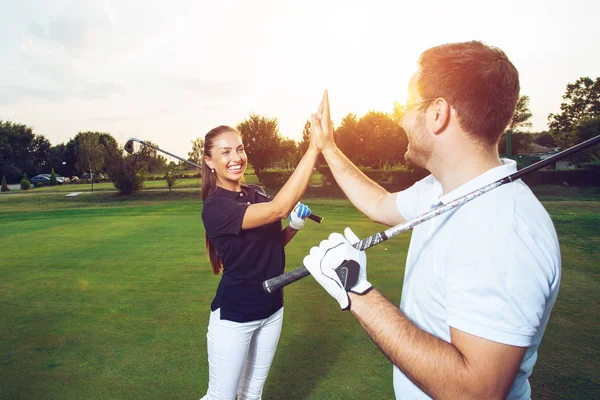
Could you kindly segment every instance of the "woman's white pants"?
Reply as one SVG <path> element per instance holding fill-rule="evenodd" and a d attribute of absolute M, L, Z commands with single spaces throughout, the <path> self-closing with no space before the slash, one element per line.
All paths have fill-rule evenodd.
<path fill-rule="evenodd" d="M 209 382 L 208 393 L 200 400 L 235 400 L 236 393 L 238 400 L 255 399 L 261 399 L 262 391 L 276 350 L 282 327 L 283 307 L 275 313 L 266 319 L 241 323 L 220 319 L 220 309 L 211 312 L 207 336 L 207 344 L 209 367 Z"/>

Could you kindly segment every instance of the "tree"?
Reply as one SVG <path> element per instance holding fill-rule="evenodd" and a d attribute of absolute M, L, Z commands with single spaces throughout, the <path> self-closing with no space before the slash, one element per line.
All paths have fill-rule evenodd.
<path fill-rule="evenodd" d="M 166 181 L 169 191 L 171 191 L 173 187 L 177 184 L 177 180 L 178 178 L 177 174 L 180 170 L 179 166 L 173 162 L 171 162 L 166 166 L 165 171 L 165 175 L 164 177 Z"/>
<path fill-rule="evenodd" d="M 553 137 L 550 133 L 549 131 L 544 131 L 540 132 L 532 133 L 532 135 L 534 143 L 538 144 L 538 145 L 550 148 L 554 148 L 557 146 L 555 141 Z"/>
<path fill-rule="evenodd" d="M 190 142 L 192 143 L 192 150 L 188 154 L 188 160 L 202 166 L 203 153 L 204 145 L 204 139 L 200 137 Z M 188 164 L 188 168 L 195 168 Z"/>
<path fill-rule="evenodd" d="M 112 158 L 114 154 L 120 153 L 121 150 L 117 141 L 110 133 L 100 132 L 98 140 L 99 144 L 103 147 L 103 159 L 101 171 L 103 172 L 107 172 L 106 166 L 108 165 L 108 160 Z"/>
<path fill-rule="evenodd" d="M 348 113 L 342 120 L 341 125 L 335 131 L 334 135 L 336 143 L 342 152 L 352 161 L 356 164 L 358 161 L 358 151 L 362 143 L 360 137 L 359 139 L 357 130 L 358 120 L 356 114 Z"/>
<path fill-rule="evenodd" d="M 79 132 L 77 136 L 78 138 L 78 146 L 77 153 L 78 157 L 77 166 L 79 170 L 83 171 L 87 170 L 89 172 L 92 186 L 91 190 L 93 191 L 94 172 L 98 172 L 104 165 L 105 148 L 100 142 L 100 133 L 88 131 L 86 132 Z"/>
<path fill-rule="evenodd" d="M 590 117 L 583 117 L 574 127 L 569 137 L 571 141 L 582 142 L 596 136 L 600 135 L 600 115 L 594 118 Z M 600 145 L 595 145 L 585 151 L 577 153 L 569 159 L 576 164 L 581 164 L 590 161 L 596 161 L 600 160 Z"/>
<path fill-rule="evenodd" d="M 8 182 L 18 182 L 23 172 L 27 171 L 30 175 L 34 175 L 46 172 L 49 165 L 49 154 L 50 144 L 48 140 L 41 135 L 34 134 L 33 129 L 25 125 L 0 120 L 0 175 L 6 176 Z"/>
<path fill-rule="evenodd" d="M 50 148 L 50 166 L 55 170 L 57 174 L 68 177 L 75 175 L 75 162 L 76 160 L 74 154 L 69 154 L 69 149 L 72 151 L 73 147 L 70 148 L 62 143 L 57 145 Z"/>
<path fill-rule="evenodd" d="M 57 184 L 58 183 L 56 174 L 53 168 L 52 169 L 50 177 L 50 185 L 52 186 L 56 186 Z"/>
<path fill-rule="evenodd" d="M 296 163 L 297 156 L 298 152 L 298 146 L 296 142 L 292 139 L 286 138 L 287 139 L 282 139 L 278 153 L 278 163 L 284 168 L 292 168 Z"/>
<path fill-rule="evenodd" d="M 520 132 L 511 132 L 511 154 L 513 155 L 526 153 L 530 151 L 530 147 L 534 140 L 534 136 L 532 134 L 525 132 Z M 498 149 L 499 153 L 503 155 L 507 155 L 506 142 L 508 131 L 502 135 L 499 141 L 498 145 Z"/>
<path fill-rule="evenodd" d="M 532 123 L 530 121 L 532 114 L 529 108 L 529 104 L 530 100 L 529 96 L 525 95 L 520 96 L 516 104 L 515 111 L 507 129 L 513 132 L 520 131 L 521 128 L 526 128 L 528 129 L 532 127 Z"/>
<path fill-rule="evenodd" d="M 1 193 L 2 192 L 10 191 L 10 189 L 7 185 L 6 177 L 4 175 L 2 178 L 0 189 Z"/>
<path fill-rule="evenodd" d="M 139 162 L 142 162 L 146 171 L 150 173 L 164 172 L 167 162 L 166 158 L 158 154 L 158 151 L 150 147 L 146 146 L 141 146 L 140 150 L 137 152 L 139 160 Z M 154 147 L 158 147 L 158 145 L 150 141 L 144 141 Z"/>
<path fill-rule="evenodd" d="M 336 142 L 341 150 L 347 155 L 350 160 L 359 165 L 377 168 L 381 168 L 387 165 L 395 165 L 403 161 L 408 144 L 406 134 L 397 121 L 401 117 L 397 114 L 387 114 L 382 112 L 370 111 L 358 121 L 355 114 L 348 114 L 342 121 L 342 125 L 335 131 Z"/>
<path fill-rule="evenodd" d="M 311 124 L 310 120 L 307 120 L 304 126 L 302 134 L 302 138 L 298 145 L 298 153 L 297 162 L 301 161 L 300 160 L 306 152 L 307 151 L 310 144 L 311 128 Z"/>
<path fill-rule="evenodd" d="M 403 118 L 406 107 L 406 105 L 404 105 L 398 102 L 394 102 L 393 112 L 392 115 L 392 119 L 398 124 L 400 124 Z"/>
<path fill-rule="evenodd" d="M 586 132 L 587 128 L 576 129 L 577 125 L 586 120 L 592 120 L 600 116 L 600 76 L 593 80 L 588 77 L 582 77 L 572 84 L 567 84 L 566 91 L 562 98 L 566 101 L 560 105 L 561 112 L 556 114 L 551 113 L 548 117 L 550 131 L 560 149 L 572 146 L 582 141 L 578 134 Z"/>
<path fill-rule="evenodd" d="M 279 133 L 277 118 L 272 119 L 254 114 L 250 114 L 249 118 L 238 124 L 237 129 L 241 133 L 248 159 L 254 168 L 255 172 L 260 180 L 260 173 L 266 168 L 272 166 L 277 159 L 282 139 Z"/>
<path fill-rule="evenodd" d="M 143 187 L 143 185 L 146 178 L 145 163 L 139 154 L 123 155 L 123 152 L 119 151 L 110 155 L 108 159 L 107 170 L 113 184 L 119 191 L 122 194 L 128 195 L 138 193 Z"/>

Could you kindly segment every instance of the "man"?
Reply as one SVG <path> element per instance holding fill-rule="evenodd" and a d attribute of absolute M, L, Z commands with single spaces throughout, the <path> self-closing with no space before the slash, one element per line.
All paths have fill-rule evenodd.
<path fill-rule="evenodd" d="M 516 181 L 497 188 L 453 211 L 424 222 L 414 228 L 407 258 L 400 310 L 370 286 L 366 272 L 366 255 L 350 246 L 359 240 L 348 227 L 344 236 L 335 233 L 312 250 L 303 262 L 314 277 L 345 309 L 349 309 L 393 365 L 394 390 L 397 398 L 531 398 L 528 380 L 537 358 L 537 350 L 558 292 L 560 280 L 560 250 L 555 230 L 547 212 L 523 182 Z M 327 99 L 321 112 L 313 116 L 314 140 L 324 156 L 337 182 L 354 205 L 373 221 L 394 226 L 517 171 L 515 161 L 499 159 L 497 144 L 512 116 L 519 94 L 518 72 L 502 51 L 479 42 L 444 44 L 425 51 L 409 84 L 408 99 L 402 122 L 410 143 L 405 158 L 413 164 L 427 169 L 431 174 L 405 191 L 391 194 L 365 176 L 343 154 L 334 143 Z M 356 260 L 362 267 L 359 282 L 346 293 L 334 271 L 345 260 Z"/>

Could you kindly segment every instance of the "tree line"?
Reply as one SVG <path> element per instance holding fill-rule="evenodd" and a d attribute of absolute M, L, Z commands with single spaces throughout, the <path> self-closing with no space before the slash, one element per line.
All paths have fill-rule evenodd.
<path fill-rule="evenodd" d="M 0 174 L 9 182 L 19 182 L 24 174 L 32 176 L 54 170 L 58 175 L 67 176 L 90 174 L 91 178 L 104 174 L 109 176 L 117 188 L 126 187 L 129 192 L 139 190 L 147 173 L 164 173 L 171 176 L 185 165 L 170 163 L 154 150 L 145 147 L 139 154 L 129 155 L 124 152 L 110 133 L 86 131 L 80 132 L 67 142 L 52 146 L 44 136 L 33 132 L 31 127 L 9 121 L 0 120 Z M 529 96 L 520 96 L 513 118 L 507 129 L 512 132 L 512 153 L 516 154 L 530 151 L 531 145 L 536 144 L 546 147 L 564 149 L 600 133 L 600 78 L 583 77 L 567 85 L 559 113 L 548 115 L 549 131 L 531 133 L 526 130 L 530 128 Z M 399 124 L 405 107 L 396 103 L 392 113 L 371 111 L 360 117 L 352 113 L 347 114 L 334 130 L 336 142 L 343 152 L 357 165 L 368 168 L 379 169 L 397 166 L 403 163 L 408 141 L 406 133 Z M 277 119 L 251 113 L 248 118 L 236 126 L 242 136 L 249 160 L 258 175 L 267 168 L 293 168 L 307 149 L 310 136 L 310 122 L 306 121 L 302 133 L 302 139 L 298 142 L 285 137 L 280 133 Z M 188 155 L 189 160 L 198 163 L 202 161 L 203 137 L 192 140 L 192 148 Z M 598 149 L 594 149 L 577 157 L 580 162 L 600 159 Z M 504 140 L 499 143 L 500 153 L 504 153 Z"/>

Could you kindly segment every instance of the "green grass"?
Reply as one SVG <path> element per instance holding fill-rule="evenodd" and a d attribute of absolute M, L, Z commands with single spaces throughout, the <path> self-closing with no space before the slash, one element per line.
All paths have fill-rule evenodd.
<path fill-rule="evenodd" d="M 207 386 L 206 331 L 210 305 L 219 278 L 212 276 L 203 248 L 203 231 L 199 190 L 145 191 L 131 198 L 104 191 L 67 198 L 42 188 L 38 194 L 0 195 L 0 398 L 5 399 L 179 399 L 202 398 Z M 534 398 L 600 398 L 600 309 L 599 305 L 600 285 L 600 194 L 593 190 L 540 188 L 539 194 L 553 218 L 561 241 L 563 276 L 560 294 L 548 327 L 531 380 Z M 393 399 L 391 366 L 349 313 L 339 312 L 339 307 L 310 277 L 287 287 L 284 328 L 264 394 L 264 399 Z M 326 220 L 320 225 L 310 222 L 286 249 L 288 270 L 298 267 L 309 248 L 332 232 L 350 225 L 360 238 L 380 230 L 382 226 L 368 221 L 345 200 L 308 198 L 304 201 Z M 395 304 L 399 304 L 406 253 L 411 233 L 405 233 L 369 250 L 369 280 Z"/>

